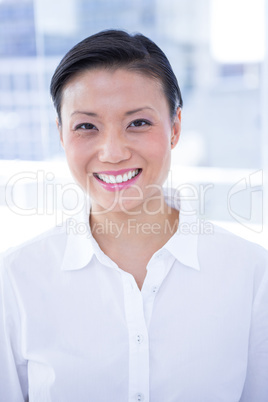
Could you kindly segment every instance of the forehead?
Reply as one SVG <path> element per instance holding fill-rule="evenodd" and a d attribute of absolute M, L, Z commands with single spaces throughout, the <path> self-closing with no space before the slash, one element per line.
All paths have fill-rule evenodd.
<path fill-rule="evenodd" d="M 66 85 L 62 93 L 61 112 L 61 116 L 63 120 L 68 119 L 76 110 L 85 111 L 96 114 L 110 120 L 118 117 L 118 118 L 132 110 L 140 109 L 146 107 L 152 108 L 161 120 L 169 117 L 169 107 L 160 82 L 156 79 L 135 71 L 124 69 L 109 69 L 99 68 L 84 71 L 72 78 Z"/>
<path fill-rule="evenodd" d="M 116 106 L 121 108 L 125 105 L 136 107 L 142 102 L 147 102 L 152 103 L 157 107 L 163 107 L 163 103 L 167 104 L 166 98 L 164 94 L 161 82 L 157 79 L 153 77 L 145 75 L 144 73 L 131 70 L 124 68 L 111 69 L 105 68 L 96 68 L 87 70 L 81 72 L 70 79 L 65 86 L 62 93 L 62 106 L 77 107 L 77 104 L 82 106 L 85 102 L 96 107 L 107 104 L 112 108 Z"/>

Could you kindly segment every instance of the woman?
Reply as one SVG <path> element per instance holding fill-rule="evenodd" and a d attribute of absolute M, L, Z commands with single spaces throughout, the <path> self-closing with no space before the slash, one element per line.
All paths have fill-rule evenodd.
<path fill-rule="evenodd" d="M 57 68 L 51 83 L 51 93 L 57 112 L 57 124 L 61 141 L 72 175 L 90 198 L 90 208 L 69 219 L 64 226 L 53 230 L 4 255 L 1 272 L 2 291 L 1 346 L 1 393 L 3 401 L 66 402 L 148 401 L 155 402 L 264 402 L 268 400 L 268 292 L 267 253 L 262 249 L 216 227 L 207 235 L 191 230 L 197 219 L 180 200 L 178 190 L 162 189 L 170 167 L 171 150 L 177 145 L 180 136 L 182 99 L 177 81 L 165 55 L 152 41 L 142 35 L 131 36 L 124 32 L 112 30 L 102 32 L 85 39 L 68 52 Z M 77 230 L 83 224 L 85 231 Z"/>

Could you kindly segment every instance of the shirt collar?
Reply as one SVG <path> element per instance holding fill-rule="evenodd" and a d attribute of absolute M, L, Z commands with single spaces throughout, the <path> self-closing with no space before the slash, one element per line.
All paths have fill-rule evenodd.
<path fill-rule="evenodd" d="M 192 228 L 197 227 L 197 217 L 193 209 L 180 196 L 179 192 L 173 189 L 164 189 L 165 200 L 170 206 L 180 211 L 179 222 L 179 226 L 177 232 L 168 241 L 163 248 L 167 250 L 180 262 L 189 267 L 200 270 L 198 258 L 198 233 Z M 65 227 L 67 238 L 65 250 L 61 268 L 63 270 L 75 270 L 83 268 L 89 264 L 95 254 L 102 253 L 96 241 L 92 235 L 89 224 L 89 212 L 86 207 L 81 213 L 68 219 L 65 223 Z"/>
<path fill-rule="evenodd" d="M 198 234 L 184 234 L 180 233 L 178 228 L 177 233 L 170 239 L 164 247 L 166 249 L 179 261 L 184 265 L 199 271 L 200 267 L 198 257 Z"/>
<path fill-rule="evenodd" d="M 92 235 L 89 224 L 89 214 L 85 208 L 82 212 L 68 219 L 65 223 L 65 227 L 67 239 L 66 244 L 64 255 L 61 267 L 62 270 L 75 270 L 83 268 L 90 262 L 94 254 L 94 242 L 95 240 Z"/>
<path fill-rule="evenodd" d="M 169 189 L 164 189 L 165 199 L 168 205 L 180 211 L 179 216 L 179 224 L 177 232 L 169 240 L 164 247 L 166 249 L 179 261 L 183 264 L 196 270 L 200 270 L 198 255 L 199 223 L 196 212 L 191 206 L 189 202 L 185 201 L 177 190 L 168 188 Z"/>

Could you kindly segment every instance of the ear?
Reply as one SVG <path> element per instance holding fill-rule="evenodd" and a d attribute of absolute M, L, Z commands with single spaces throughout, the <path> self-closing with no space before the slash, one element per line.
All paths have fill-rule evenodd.
<path fill-rule="evenodd" d="M 60 137 L 60 141 L 63 148 L 64 148 L 64 144 L 62 130 L 62 126 L 59 121 L 58 116 L 56 119 L 56 123 L 57 127 Z"/>
<path fill-rule="evenodd" d="M 175 148 L 179 140 L 180 135 L 181 131 L 181 109 L 179 106 L 178 108 L 175 115 L 172 127 L 171 140 L 171 149 Z"/>

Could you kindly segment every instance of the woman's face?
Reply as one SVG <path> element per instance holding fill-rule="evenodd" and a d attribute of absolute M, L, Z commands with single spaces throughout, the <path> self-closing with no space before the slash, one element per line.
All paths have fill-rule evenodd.
<path fill-rule="evenodd" d="M 90 196 L 92 203 L 92 210 L 101 212 L 109 210 L 140 213 L 144 205 L 152 196 L 156 200 L 160 193 L 160 189 L 167 177 L 170 166 L 171 148 L 175 146 L 179 138 L 180 130 L 180 112 L 179 108 L 173 123 L 171 122 L 168 104 L 159 81 L 138 73 L 129 71 L 123 68 L 112 70 L 102 68 L 82 72 L 68 83 L 63 91 L 61 110 L 62 125 L 58 126 L 62 142 L 70 169 L 75 179 Z"/>

